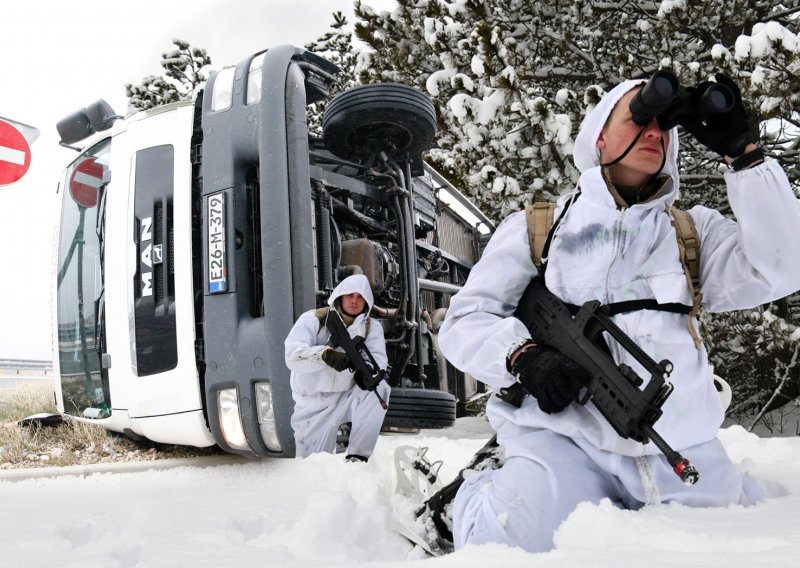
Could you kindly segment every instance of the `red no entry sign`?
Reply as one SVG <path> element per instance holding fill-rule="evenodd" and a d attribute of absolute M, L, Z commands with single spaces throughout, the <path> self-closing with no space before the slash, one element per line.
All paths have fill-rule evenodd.
<path fill-rule="evenodd" d="M 30 164 L 31 154 L 29 145 L 22 133 L 10 124 L 0 119 L 0 185 L 7 185 L 15 182 L 22 178 L 29 168 Z"/>
<path fill-rule="evenodd" d="M 88 158 L 77 165 L 70 178 L 69 187 L 70 193 L 75 201 L 81 206 L 89 208 L 93 207 L 97 204 L 98 194 L 98 189 L 102 186 L 104 169 L 102 165 L 93 158 Z"/>

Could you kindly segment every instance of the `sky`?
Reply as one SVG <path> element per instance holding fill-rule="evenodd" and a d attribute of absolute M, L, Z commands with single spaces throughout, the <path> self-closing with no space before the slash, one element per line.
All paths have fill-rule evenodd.
<path fill-rule="evenodd" d="M 207 50 L 215 69 L 233 65 L 250 54 L 272 46 L 287 43 L 302 46 L 329 30 L 332 12 L 339 10 L 351 16 L 354 0 L 140 0 L 134 3 L 82 0 L 69 2 L 30 0 L 4 5 L 0 38 L 0 116 L 36 127 L 41 134 L 31 147 L 32 155 L 30 170 L 15 184 L 0 187 L 0 358 L 51 360 L 51 268 L 54 263 L 52 246 L 57 209 L 56 190 L 61 171 L 77 154 L 58 145 L 56 121 L 102 97 L 119 113 L 125 114 L 127 107 L 124 84 L 140 83 L 144 76 L 161 74 L 161 53 L 173 49 L 172 39 L 179 38 Z M 395 0 L 364 0 L 365 4 L 380 10 L 393 8 Z"/>
<path fill-rule="evenodd" d="M 303 460 L 259 460 L 205 468 L 193 467 L 132 473 L 100 473 L 83 477 L 68 476 L 9 481 L 0 470 L 0 564 L 17 568 L 45 566 L 101 566 L 111 568 L 196 566 L 269 566 L 287 568 L 368 565 L 372 568 L 427 566 L 433 568 L 537 567 L 570 568 L 642 567 L 743 568 L 797 565 L 800 549 L 800 438 L 758 438 L 738 426 L 722 429 L 719 435 L 734 463 L 767 491 L 768 499 L 754 507 L 692 508 L 676 504 L 650 506 L 636 512 L 617 509 L 608 502 L 581 504 L 555 532 L 556 549 L 536 555 L 501 545 L 472 546 L 443 557 L 431 559 L 392 529 L 393 511 L 408 521 L 416 503 L 395 494 L 394 452 L 399 446 L 428 447 L 427 457 L 445 460 L 439 475 L 448 483 L 491 434 L 486 421 L 479 418 L 461 418 L 452 429 L 400 435 L 381 435 L 374 455 L 367 464 L 344 463 L 342 455 L 318 454 Z"/>

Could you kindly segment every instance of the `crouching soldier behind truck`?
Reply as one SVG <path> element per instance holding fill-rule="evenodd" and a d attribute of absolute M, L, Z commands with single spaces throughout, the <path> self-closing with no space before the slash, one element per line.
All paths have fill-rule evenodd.
<path fill-rule="evenodd" d="M 364 383 L 352 369 L 352 362 L 341 346 L 331 345 L 331 335 L 326 326 L 326 318 L 341 316 L 351 338 L 362 337 L 365 345 L 380 369 L 386 368 L 387 359 L 383 328 L 368 316 L 373 306 L 373 295 L 367 278 L 360 274 L 347 277 L 334 289 L 329 299 L 329 307 L 308 311 L 300 316 L 285 340 L 285 362 L 291 373 L 291 385 L 295 406 L 291 422 L 295 433 L 296 455 L 301 458 L 320 452 L 334 453 L 340 424 L 351 422 L 351 427 L 346 461 L 366 462 L 374 450 L 384 418 L 385 412 L 374 392 L 358 385 Z M 384 380 L 374 387 L 381 400 L 388 401 L 391 388 Z"/>

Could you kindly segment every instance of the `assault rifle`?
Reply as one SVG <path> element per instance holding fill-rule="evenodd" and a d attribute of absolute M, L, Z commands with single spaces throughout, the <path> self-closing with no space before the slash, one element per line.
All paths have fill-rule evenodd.
<path fill-rule="evenodd" d="M 388 405 L 376 390 L 377 385 L 386 378 L 386 372 L 380 368 L 365 343 L 365 338 L 359 337 L 351 338 L 343 321 L 337 310 L 330 309 L 325 320 L 326 327 L 330 333 L 333 344 L 342 347 L 350 360 L 350 367 L 355 373 L 355 381 L 360 388 L 374 392 L 382 408 L 386 410 Z"/>
<path fill-rule="evenodd" d="M 661 407 L 672 392 L 674 386 L 666 380 L 674 367 L 668 359 L 657 363 L 611 320 L 608 309 L 595 300 L 582 305 L 574 318 L 566 305 L 546 287 L 541 278 L 537 277 L 532 279 L 522 296 L 515 314 L 528 328 L 535 342 L 556 349 L 586 370 L 590 378 L 587 386 L 588 396 L 579 402 L 585 403 L 590 399 L 621 437 L 645 443 L 650 440 L 662 451 L 675 472 L 685 484 L 692 485 L 698 481 L 699 473 L 691 463 L 668 445 L 652 427 L 662 414 Z M 616 364 L 602 343 L 602 332 L 606 332 L 650 374 L 650 380 L 643 390 L 639 388 L 645 381 L 627 364 Z"/>

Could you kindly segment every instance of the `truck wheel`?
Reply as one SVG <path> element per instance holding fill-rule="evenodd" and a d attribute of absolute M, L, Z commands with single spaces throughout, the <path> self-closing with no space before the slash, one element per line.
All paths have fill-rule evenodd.
<path fill-rule="evenodd" d="M 326 147 L 340 158 L 359 161 L 371 158 L 381 151 L 385 152 L 389 158 L 413 157 L 431 146 L 435 137 L 436 115 L 432 101 L 424 94 L 411 86 L 395 83 L 380 83 L 354 87 L 334 97 L 327 106 L 323 118 L 323 140 Z"/>
<path fill-rule="evenodd" d="M 452 427 L 456 418 L 456 402 L 452 394 L 440 391 L 414 388 L 392 388 L 388 407 L 383 424 L 383 428 L 421 429 L 419 428 L 436 429 Z"/>

